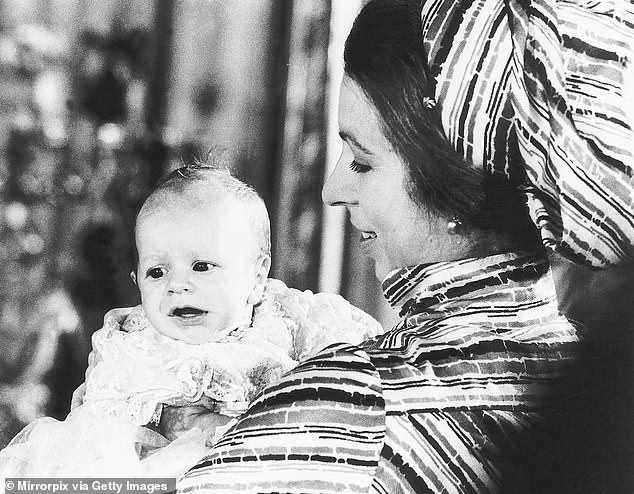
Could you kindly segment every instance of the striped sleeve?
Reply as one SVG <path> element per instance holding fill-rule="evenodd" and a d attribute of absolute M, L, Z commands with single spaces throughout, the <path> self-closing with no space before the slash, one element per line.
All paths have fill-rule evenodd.
<path fill-rule="evenodd" d="M 341 492 L 360 493 L 368 492 L 377 467 L 385 435 L 385 407 L 378 373 L 363 350 L 346 345 L 339 345 L 330 348 L 299 366 L 259 397 L 239 422 L 214 446 L 209 454 L 179 480 L 177 487 L 181 493 L 206 492 L 212 493 L 237 492 L 337 493 Z"/>

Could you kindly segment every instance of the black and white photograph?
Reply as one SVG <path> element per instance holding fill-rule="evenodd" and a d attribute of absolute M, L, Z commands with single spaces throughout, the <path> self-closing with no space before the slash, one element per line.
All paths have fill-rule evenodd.
<path fill-rule="evenodd" d="M 0 494 L 335 494 L 634 494 L 634 0 L 0 0 Z"/>

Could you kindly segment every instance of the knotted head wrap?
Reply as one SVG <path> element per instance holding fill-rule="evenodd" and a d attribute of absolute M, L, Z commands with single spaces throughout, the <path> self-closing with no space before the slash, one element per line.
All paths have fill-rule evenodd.
<path fill-rule="evenodd" d="M 632 263 L 634 255 L 634 4 L 625 0 L 589 2 L 584 0 L 559 1 L 551 0 L 490 0 L 477 2 L 470 0 L 424 0 L 422 7 L 422 41 L 428 58 L 434 98 L 438 101 L 445 134 L 458 153 L 487 172 L 504 174 L 514 183 L 521 183 L 525 172 L 529 180 L 527 189 L 532 219 L 539 228 L 544 244 L 577 263 L 597 267 L 608 267 Z"/>

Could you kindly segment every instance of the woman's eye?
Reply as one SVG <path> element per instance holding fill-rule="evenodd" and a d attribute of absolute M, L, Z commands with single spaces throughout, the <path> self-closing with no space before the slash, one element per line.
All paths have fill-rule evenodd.
<path fill-rule="evenodd" d="M 163 277 L 166 271 L 162 268 L 156 267 L 150 269 L 146 272 L 146 276 L 153 279 L 159 279 Z"/>
<path fill-rule="evenodd" d="M 194 271 L 207 271 L 213 268 L 215 266 L 212 263 L 203 261 L 199 261 L 194 263 L 193 268 Z"/>
<path fill-rule="evenodd" d="M 368 172 L 371 168 L 370 166 L 361 164 L 356 161 L 352 161 L 350 165 L 350 168 L 353 172 L 358 173 L 363 173 Z"/>

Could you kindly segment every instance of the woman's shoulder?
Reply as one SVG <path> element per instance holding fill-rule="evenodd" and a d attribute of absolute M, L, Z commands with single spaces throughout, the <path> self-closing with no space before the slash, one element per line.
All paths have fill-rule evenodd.
<path fill-rule="evenodd" d="M 561 316 L 549 322 L 492 328 L 491 324 L 481 320 L 474 321 L 466 315 L 460 316 L 444 318 L 418 318 L 418 324 L 407 327 L 398 327 L 363 345 L 367 356 L 379 376 L 388 409 L 406 414 L 411 410 L 444 410 L 459 406 L 468 409 L 512 409 L 520 405 L 539 409 L 551 393 L 557 393 L 559 380 L 573 368 L 579 353 L 578 339 L 573 327 Z"/>
<path fill-rule="evenodd" d="M 385 430 L 385 405 L 380 379 L 366 352 L 358 346 L 346 344 L 336 344 L 303 362 L 269 386 L 253 401 L 248 410 L 216 444 L 204 459 L 179 481 L 184 492 L 190 486 L 195 487 L 203 477 L 208 489 L 222 491 L 224 486 L 229 485 L 236 491 L 257 489 L 267 493 L 273 484 L 277 490 L 297 492 L 298 486 L 318 486 L 320 492 L 339 492 L 354 484 L 359 492 L 366 492 L 371 482 L 384 444 Z M 333 491 L 325 485 L 336 487 Z"/>

